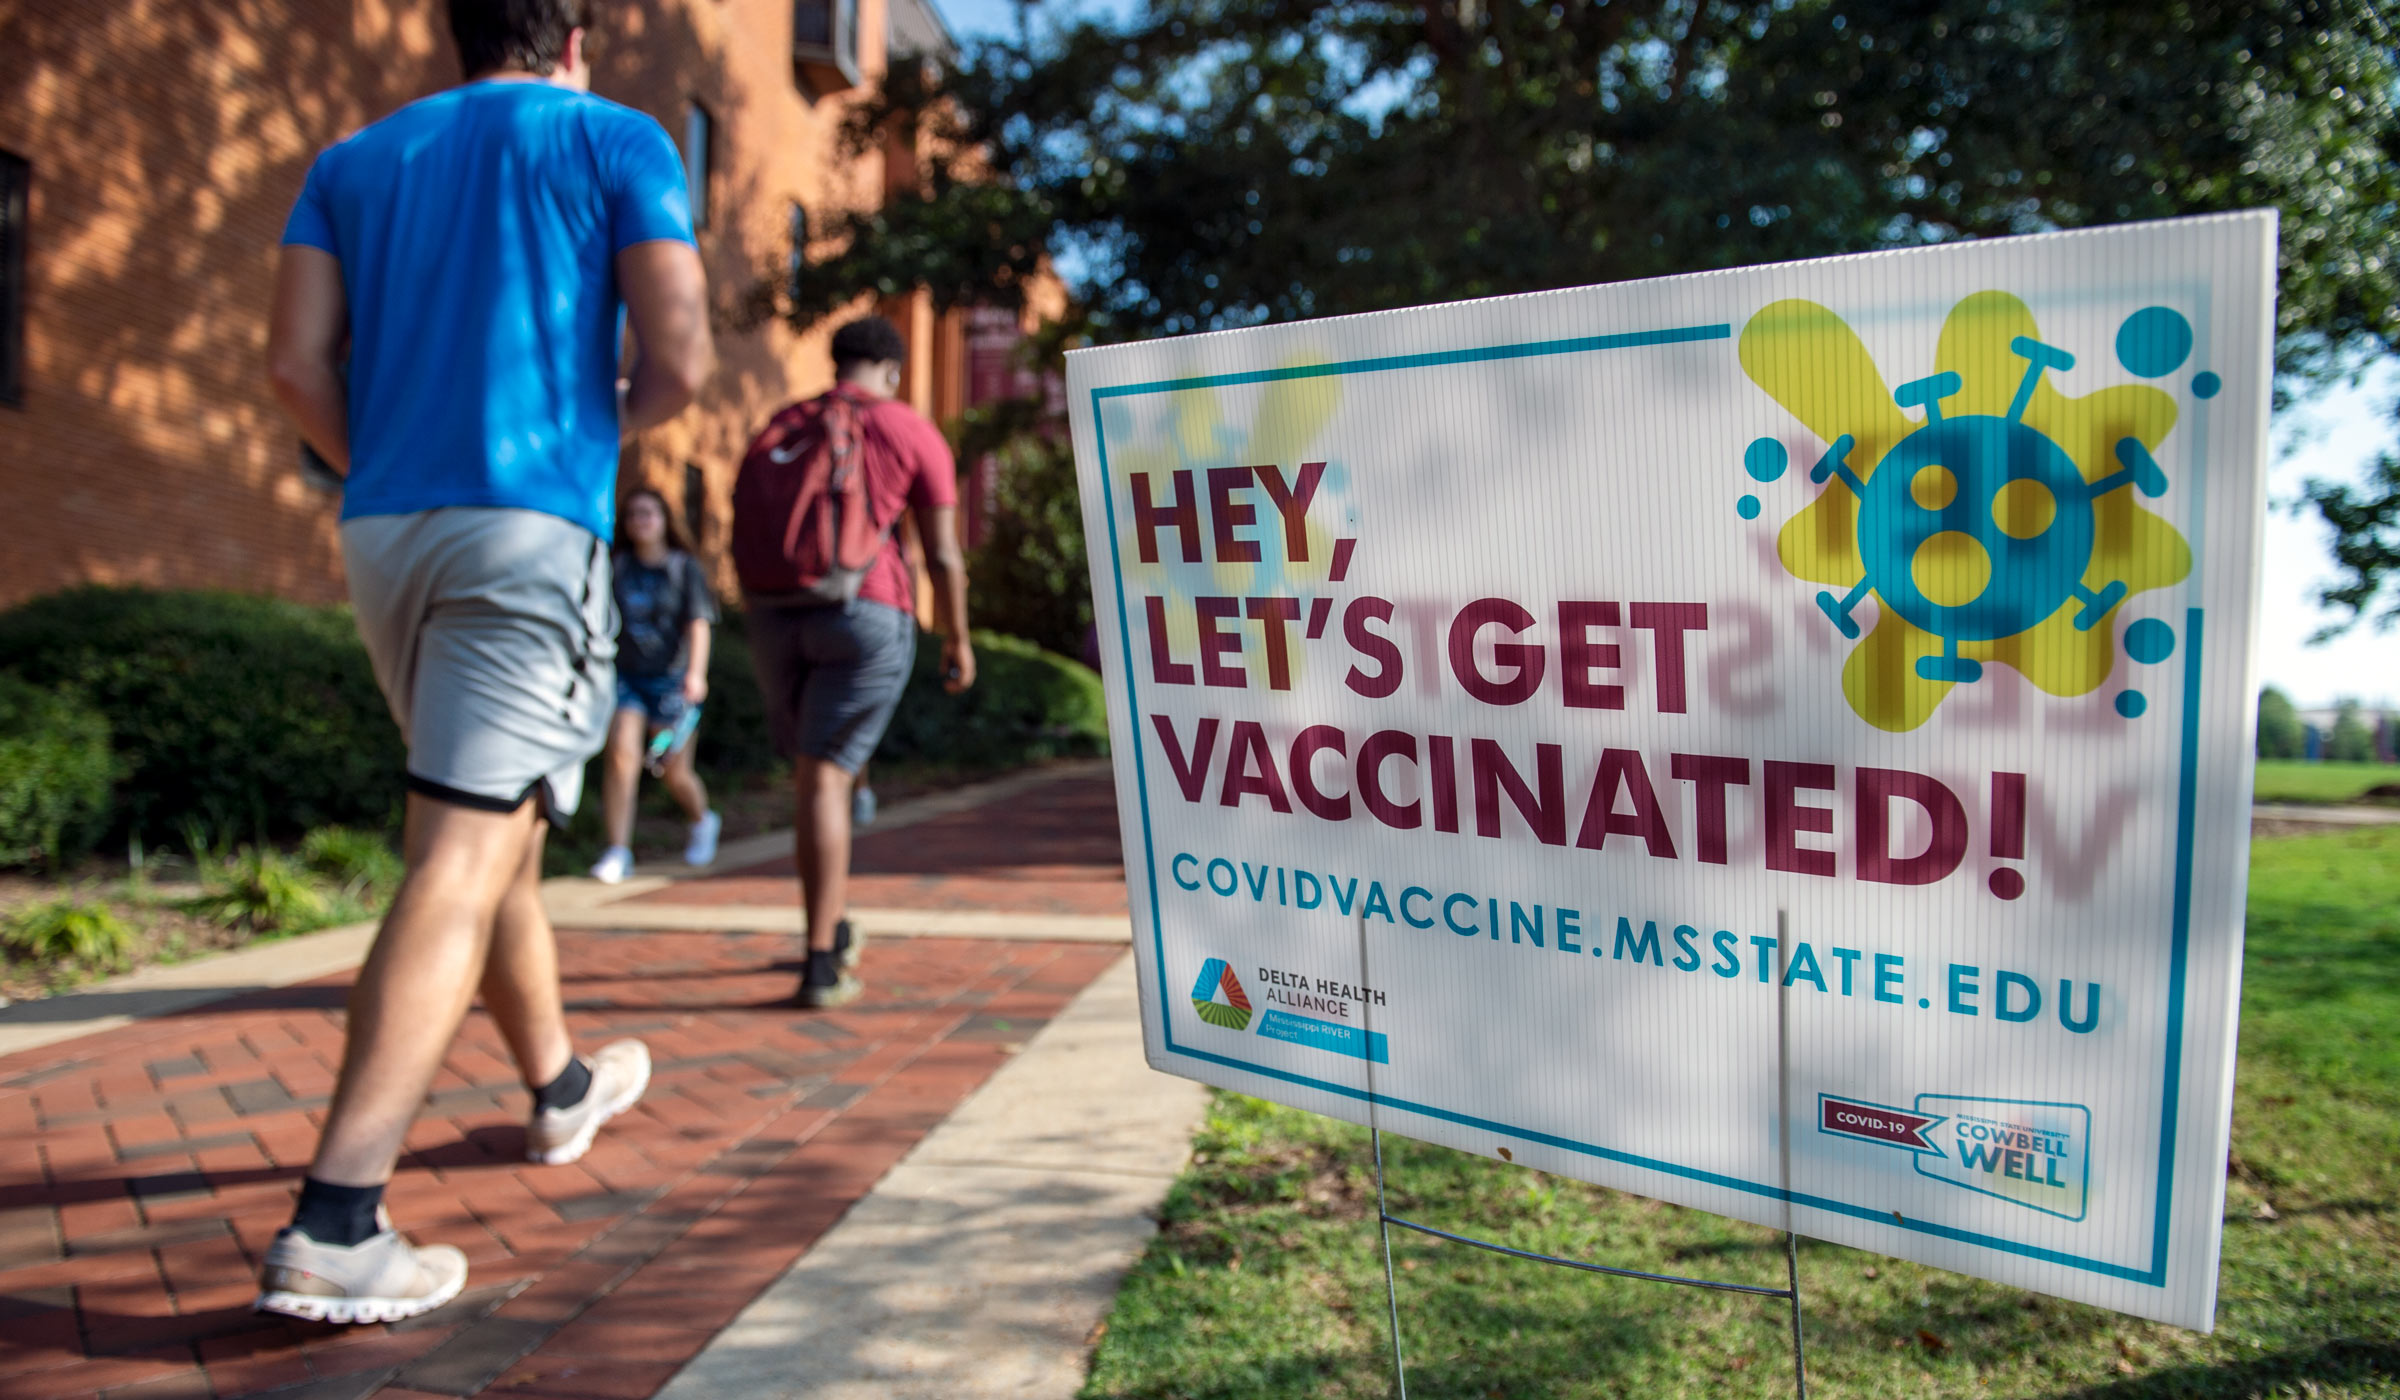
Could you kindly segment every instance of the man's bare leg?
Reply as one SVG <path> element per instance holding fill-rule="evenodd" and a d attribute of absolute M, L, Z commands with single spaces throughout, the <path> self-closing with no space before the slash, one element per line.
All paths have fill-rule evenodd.
<path fill-rule="evenodd" d="M 540 899 L 540 874 L 547 827 L 538 825 L 528 841 L 525 856 L 499 905 L 491 945 L 481 980 L 481 999 L 505 1039 L 529 1090 L 552 1083 L 566 1068 L 574 1052 L 564 1017 L 555 935 Z"/>
<path fill-rule="evenodd" d="M 261 1263 L 260 1310 L 337 1323 L 396 1321 L 442 1305 L 462 1288 L 468 1266 L 462 1251 L 447 1245 L 412 1247 L 385 1225 L 380 1209 L 384 1185 L 482 975 L 498 904 L 523 860 L 537 818 L 531 802 L 502 814 L 442 803 L 410 793 L 404 841 L 407 873 L 351 993 L 343 1064 L 331 1109 L 290 1228 L 279 1233 Z"/>
<path fill-rule="evenodd" d="M 797 811 L 795 853 L 807 921 L 808 947 L 814 952 L 834 949 L 836 927 L 845 910 L 851 851 L 851 774 L 831 761 L 803 755 L 795 760 Z"/>
<path fill-rule="evenodd" d="M 804 755 L 795 760 L 796 806 L 795 856 L 807 922 L 809 968 L 802 974 L 799 999 L 806 1006 L 836 1006 L 854 998 L 861 989 L 859 982 L 840 967 L 844 954 L 837 951 L 837 931 L 846 909 L 852 843 L 851 818 L 853 775 L 831 761 Z"/>
<path fill-rule="evenodd" d="M 524 860 L 500 905 L 481 983 L 482 998 L 518 1064 L 523 1081 L 534 1096 L 534 1110 L 527 1132 L 527 1156 L 538 1163 L 559 1164 L 581 1158 L 601 1126 L 639 1100 L 651 1076 L 649 1051 L 638 1039 L 622 1039 L 603 1046 L 588 1057 L 577 1058 L 565 1020 L 554 931 L 540 900 L 540 873 L 545 831 L 534 832 Z"/>
<path fill-rule="evenodd" d="M 405 1138 L 484 974 L 495 921 L 504 896 L 523 869 L 539 821 L 531 801 L 507 815 L 451 805 L 411 793 L 407 799 L 406 874 L 349 998 L 349 1020 L 342 1070 L 310 1177 L 342 1186 L 376 1186 L 388 1181 Z"/>

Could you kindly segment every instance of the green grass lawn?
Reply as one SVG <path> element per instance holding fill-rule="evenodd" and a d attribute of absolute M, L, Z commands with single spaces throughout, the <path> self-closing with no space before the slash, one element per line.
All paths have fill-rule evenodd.
<path fill-rule="evenodd" d="M 2259 760 L 2256 766 L 2255 800 L 2263 802 L 2342 803 L 2356 801 L 2363 792 L 2378 785 L 2400 783 L 2400 764 L 2315 762 L 2292 760 Z"/>
<path fill-rule="evenodd" d="M 1800 1261 L 1815 1396 L 2400 1397 L 2400 828 L 2264 840 L 2254 847 L 2241 1045 L 2217 1333 L 2208 1337 L 1827 1244 L 1802 1241 Z M 1366 1134 L 1344 1123 L 1220 1093 L 1155 1239 L 1123 1287 L 1097 1348 L 1086 1400 L 1251 1400 L 1388 1396 L 1389 1339 Z M 1515 1400 L 1789 1395 L 1787 1314 L 1779 1302 L 1587 1276 L 1395 1232 L 1412 1400 L 1502 1396 Z M 1387 1136 L 1395 1212 L 1531 1249 L 1641 1268 L 1782 1285 L 1781 1236 L 1746 1225 Z"/>

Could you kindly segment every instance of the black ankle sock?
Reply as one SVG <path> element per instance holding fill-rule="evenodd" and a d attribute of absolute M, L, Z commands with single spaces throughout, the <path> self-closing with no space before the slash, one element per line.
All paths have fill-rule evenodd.
<path fill-rule="evenodd" d="M 556 1079 L 534 1091 L 535 1105 L 538 1110 L 554 1110 L 571 1108 L 583 1101 L 591 1084 L 591 1069 L 580 1056 L 574 1056 Z"/>
<path fill-rule="evenodd" d="M 846 918 L 837 922 L 833 944 L 833 951 L 837 954 L 846 953 L 852 945 L 853 939 L 851 922 Z"/>
<path fill-rule="evenodd" d="M 808 965 L 803 979 L 806 985 L 821 987 L 829 987 L 837 985 L 840 979 L 839 955 L 833 950 L 812 950 L 808 953 Z"/>
<path fill-rule="evenodd" d="M 385 1186 L 344 1186 L 305 1176 L 293 1224 L 318 1244 L 353 1246 L 379 1233 L 376 1215 L 384 1196 Z"/>

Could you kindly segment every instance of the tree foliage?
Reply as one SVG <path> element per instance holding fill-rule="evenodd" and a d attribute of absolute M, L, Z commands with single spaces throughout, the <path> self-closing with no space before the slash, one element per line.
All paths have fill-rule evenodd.
<path fill-rule="evenodd" d="M 1170 333 L 1958 239 L 2265 205 L 2282 214 L 2278 364 L 2291 376 L 2327 378 L 2400 346 L 2400 70 L 2387 0 L 1339 0 L 1153 0 L 1129 19 L 1077 16 L 978 47 L 946 74 L 905 71 L 850 126 L 862 149 L 903 123 L 933 151 L 918 191 L 849 218 L 790 315 L 809 321 L 863 292 L 929 286 L 940 300 L 1011 303 L 1053 254 L 1082 265 L 1085 325 L 1102 339 Z M 2353 567 L 2363 608 L 2393 569 L 2372 551 Z"/>
<path fill-rule="evenodd" d="M 995 468 L 989 530 L 970 560 L 970 581 L 978 623 L 1068 657 L 1083 658 L 1093 615 L 1086 550 L 1072 453 L 1062 434 L 1043 429 L 1039 400 L 1019 400 L 975 411 L 962 428 L 960 460 L 980 464 L 988 455 Z"/>
<path fill-rule="evenodd" d="M 2256 756 L 2262 759 L 2300 759 L 2306 757 L 2306 734 L 2295 705 L 2288 695 L 2278 688 L 2270 686 L 2262 690 L 2259 700 L 2256 736 Z"/>
<path fill-rule="evenodd" d="M 2326 742 L 2325 758 L 2339 762 L 2372 762 L 2377 757 L 2374 733 L 2365 722 L 2358 702 L 2346 699 L 2338 703 L 2335 721 Z"/>
<path fill-rule="evenodd" d="M 2386 450 L 2367 469 L 2367 480 L 2356 487 L 2342 483 L 2313 480 L 2306 485 L 2306 500 L 2333 531 L 2332 554 L 2342 576 L 2318 591 L 2318 598 L 2328 607 L 2346 609 L 2348 618 L 2322 630 L 2316 640 L 2323 640 L 2369 614 L 2388 580 L 2400 579 L 2400 455 Z M 2396 589 L 2374 620 L 2378 630 L 2388 630 L 2400 621 L 2400 589 Z M 2396 422 L 2400 420 L 2400 400 L 2391 408 Z"/>

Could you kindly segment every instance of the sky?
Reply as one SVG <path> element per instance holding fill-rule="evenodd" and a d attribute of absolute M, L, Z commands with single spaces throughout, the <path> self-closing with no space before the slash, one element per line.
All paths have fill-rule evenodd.
<path fill-rule="evenodd" d="M 2393 420 L 2388 407 L 2400 393 L 2400 365 L 2387 361 L 2359 387 L 2337 390 L 2277 419 L 2274 436 L 2278 451 L 2269 476 L 2270 513 L 2265 529 L 2258 628 L 2258 670 L 2262 683 L 2282 688 L 2302 709 L 2329 706 L 2340 698 L 2356 698 L 2373 707 L 2400 708 L 2400 628 L 2378 633 L 2369 621 L 2329 642 L 2312 646 L 2307 640 L 2336 615 L 2315 604 L 2314 592 L 2333 577 L 2326 530 L 2312 513 L 2300 517 L 2286 508 L 2310 477 L 2357 482 L 2376 451 L 2392 446 Z M 958 39 L 1014 33 L 1017 7 L 1013 0 L 935 0 Z M 1083 0 L 1092 8 L 1125 8 L 1124 0 Z"/>
<path fill-rule="evenodd" d="M 2366 620 L 2331 642 L 2309 646 L 2307 638 L 2338 615 L 2315 605 L 2314 590 L 2333 578 L 2328 532 L 2311 509 L 2306 516 L 2271 507 L 2265 531 L 2258 637 L 2258 662 L 2262 683 L 2279 686 L 2303 708 L 2322 707 L 2346 697 L 2387 709 L 2400 706 L 2400 627 L 2379 632 Z M 2281 451 L 2269 474 L 2269 500 L 2279 505 L 2292 501 L 2310 476 L 2355 483 L 2378 450 L 2396 450 L 2390 406 L 2400 395 L 2400 364 L 2387 360 L 2359 388 L 2342 390 L 2276 420 L 2275 437 Z"/>

